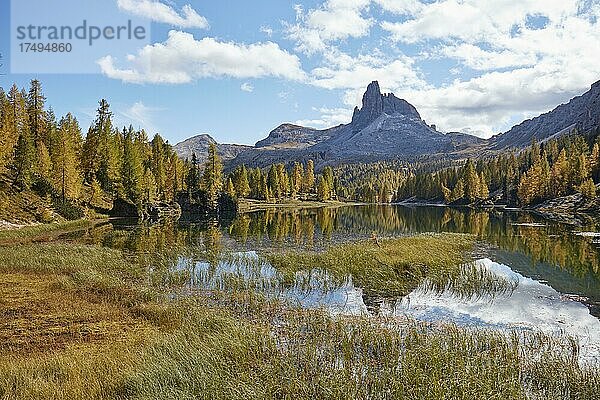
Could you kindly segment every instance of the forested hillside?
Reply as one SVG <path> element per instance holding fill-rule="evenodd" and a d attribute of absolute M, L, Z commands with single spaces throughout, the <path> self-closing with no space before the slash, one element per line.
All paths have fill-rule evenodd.
<path fill-rule="evenodd" d="M 217 209 L 225 194 L 231 200 L 246 198 L 269 202 L 292 200 L 344 200 L 387 203 L 397 201 L 432 201 L 449 204 L 504 204 L 514 206 L 528 206 L 575 193 L 590 199 L 596 198 L 596 184 L 600 182 L 600 128 L 583 135 L 577 132 L 541 143 L 533 142 L 529 148 L 478 159 L 432 158 L 422 157 L 411 162 L 397 158 L 368 164 L 344 164 L 316 169 L 313 161 L 274 164 L 261 168 L 255 165 L 240 165 L 226 176 L 216 143 L 210 143 L 206 154 L 193 154 L 189 160 L 180 159 L 171 146 L 157 133 L 150 140 L 145 130 L 135 130 L 132 126 L 120 128 L 114 126 L 112 113 L 107 100 L 100 100 L 95 119 L 84 136 L 76 117 L 69 113 L 58 118 L 47 105 L 40 82 L 33 79 L 27 91 L 13 85 L 7 93 L 0 87 L 0 220 L 15 222 L 81 218 L 96 211 L 109 211 L 117 199 L 139 209 L 157 202 L 172 204 L 176 202 Z"/>
<path fill-rule="evenodd" d="M 100 100 L 95 119 L 84 136 L 76 118 L 70 113 L 57 118 L 51 108 L 46 108 L 46 100 L 39 81 L 33 79 L 28 91 L 13 85 L 7 93 L 0 87 L 0 219 L 15 221 L 39 220 L 44 221 L 63 218 L 71 219 L 83 217 L 91 209 L 110 210 L 114 199 L 120 198 L 137 205 L 158 200 L 172 201 L 176 192 L 185 186 L 186 165 L 173 151 L 170 145 L 157 134 L 150 140 L 144 130 L 134 130 L 131 126 L 120 129 L 114 126 L 109 104 L 104 100 Z"/>
<path fill-rule="evenodd" d="M 476 161 L 468 160 L 464 166 L 447 168 L 431 173 L 411 173 L 399 187 L 397 193 L 397 201 L 412 198 L 444 201 L 448 203 L 459 202 L 469 204 L 485 200 L 491 197 L 494 201 L 510 205 L 528 206 L 570 194 L 579 193 L 591 200 L 596 197 L 596 183 L 600 183 L 600 128 L 587 135 L 573 132 L 569 135 L 540 144 L 534 141 L 531 146 L 521 152 L 511 152 Z"/>

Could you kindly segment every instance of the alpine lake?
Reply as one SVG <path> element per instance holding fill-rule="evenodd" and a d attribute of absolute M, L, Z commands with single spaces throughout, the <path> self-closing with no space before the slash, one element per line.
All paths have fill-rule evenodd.
<path fill-rule="evenodd" d="M 63 234 L 52 240 L 113 248 L 135 257 L 151 271 L 168 271 L 171 298 L 192 296 L 196 293 L 251 291 L 304 309 L 321 309 L 334 316 L 382 317 L 386 319 L 418 321 L 434 326 L 449 323 L 460 327 L 498 331 L 506 333 L 540 332 L 551 337 L 568 336 L 577 343 L 579 363 L 596 365 L 600 362 L 600 226 L 573 226 L 547 220 L 525 212 L 505 210 L 483 211 L 442 207 L 409 207 L 397 205 L 364 205 L 308 209 L 273 209 L 242 214 L 230 220 L 197 222 L 167 221 L 143 225 L 129 220 L 112 220 L 81 230 Z M 426 278 L 409 283 L 404 290 L 387 290 L 385 285 L 321 266 L 312 268 L 309 260 L 293 271 L 283 270 L 277 262 L 277 254 L 292 252 L 319 253 L 331 247 L 352 243 L 378 243 L 387 239 L 425 234 L 437 235 L 442 233 L 467 234 L 475 238 L 475 245 L 469 253 L 462 275 L 441 283 Z"/>

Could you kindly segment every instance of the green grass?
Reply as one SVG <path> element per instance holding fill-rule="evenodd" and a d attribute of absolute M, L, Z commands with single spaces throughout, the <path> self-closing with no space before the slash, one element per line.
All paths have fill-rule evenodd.
<path fill-rule="evenodd" d="M 58 232 L 66 232 L 89 228 L 95 225 L 99 221 L 95 220 L 82 219 L 78 220 L 55 223 L 33 225 L 27 226 L 17 229 L 0 230 L 0 241 L 5 241 L 28 239 L 54 234 Z"/>
<path fill-rule="evenodd" d="M 445 286 L 448 279 L 459 274 L 467 260 L 466 254 L 474 247 L 474 237 L 469 235 L 453 234 L 426 234 L 422 235 L 382 240 L 377 244 L 372 241 L 339 245 L 331 247 L 322 252 L 305 252 L 293 251 L 281 253 L 272 253 L 267 256 L 268 261 L 292 283 L 297 272 L 317 270 L 324 271 L 339 282 L 343 282 L 351 275 L 355 285 L 362 288 L 368 295 L 387 297 L 395 297 L 407 295 L 426 279 L 437 283 L 441 286 Z"/>
<path fill-rule="evenodd" d="M 165 296 L 174 290 L 164 282 L 179 282 L 162 276 L 168 272 L 150 270 L 118 251 L 92 246 L 77 246 L 52 243 L 0 247 L 0 327 L 22 322 L 14 334 L 27 330 L 22 340 L 33 340 L 34 333 L 47 340 L 47 333 L 65 324 L 71 330 L 60 346 L 35 348 L 27 352 L 0 348 L 0 399 L 349 399 L 522 399 L 529 398 L 560 399 L 592 399 L 600 396 L 600 371 L 580 366 L 575 362 L 577 348 L 569 338 L 550 338 L 540 334 L 505 335 L 497 332 L 463 329 L 453 326 L 433 326 L 397 319 L 333 317 L 321 310 L 300 310 L 245 290 L 215 290 L 182 297 Z M 458 235 L 421 236 L 384 241 L 381 248 L 366 244 L 338 246 L 304 260 L 298 255 L 287 255 L 281 265 L 289 271 L 301 271 L 319 261 L 318 267 L 342 274 L 357 273 L 366 283 L 387 282 L 392 289 L 405 290 L 395 279 L 408 271 L 415 275 L 420 268 L 459 269 L 472 245 L 472 238 Z M 42 310 L 32 318 L 20 318 L 36 308 Z M 373 266 L 376 281 L 367 276 Z M 110 333 L 109 326 L 118 326 L 120 330 Z"/>

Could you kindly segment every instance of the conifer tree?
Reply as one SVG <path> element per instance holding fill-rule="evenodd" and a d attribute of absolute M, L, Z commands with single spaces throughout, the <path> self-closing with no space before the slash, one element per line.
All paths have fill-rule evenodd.
<path fill-rule="evenodd" d="M 596 198 L 597 194 L 597 190 L 596 186 L 591 178 L 587 178 L 579 187 L 578 190 L 585 198 L 590 200 Z"/>
<path fill-rule="evenodd" d="M 320 201 L 326 201 L 330 199 L 330 196 L 331 190 L 328 184 L 326 179 L 322 176 L 319 176 L 317 186 L 317 199 Z"/>
<path fill-rule="evenodd" d="M 0 174 L 4 173 L 8 167 L 12 162 L 14 150 L 18 140 L 18 135 L 16 131 L 13 110 L 11 103 L 5 92 L 0 87 Z"/>
<path fill-rule="evenodd" d="M 99 103 L 95 120 L 89 130 L 85 140 L 82 154 L 84 173 L 88 182 L 96 178 L 103 189 L 108 191 L 112 189 L 118 177 L 119 155 L 115 150 L 119 147 L 115 142 L 116 136 L 113 131 L 112 124 L 112 113 L 110 110 L 110 106 L 106 100 L 102 99 Z"/>
<path fill-rule="evenodd" d="M 271 201 L 271 194 L 268 186 L 266 177 L 262 174 L 255 174 L 255 177 L 256 175 L 258 179 L 257 192 L 257 196 L 256 194 L 257 199 L 262 200 Z"/>
<path fill-rule="evenodd" d="M 473 202 L 479 198 L 480 188 L 481 183 L 476 171 L 473 161 L 469 159 L 466 164 L 464 168 L 463 176 L 465 187 L 464 192 L 464 196 L 469 202 Z"/>
<path fill-rule="evenodd" d="M 268 172 L 267 177 L 267 184 L 274 198 L 277 199 L 281 197 L 280 185 L 280 181 L 279 176 L 276 165 L 272 164 Z"/>
<path fill-rule="evenodd" d="M 223 186 L 223 168 L 221 160 L 217 152 L 217 148 L 215 143 L 209 143 L 208 156 L 204 166 L 204 170 L 202 182 L 211 206 L 216 209 L 218 202 L 218 198 Z"/>
<path fill-rule="evenodd" d="M 551 177 L 553 184 L 553 196 L 556 197 L 564 196 L 567 192 L 569 185 L 570 180 L 569 173 L 569 165 L 566 154 L 566 150 L 562 149 L 559 154 L 556 160 L 551 169 Z"/>
<path fill-rule="evenodd" d="M 134 144 L 133 130 L 129 130 L 123 140 L 123 157 L 121 169 L 121 177 L 125 198 L 137 204 L 142 203 L 144 192 L 144 170 L 142 158 L 142 154 L 140 154 L 138 146 Z"/>
<path fill-rule="evenodd" d="M 142 199 L 143 203 L 151 203 L 155 201 L 158 190 L 158 186 L 156 181 L 155 176 L 151 168 L 143 168 L 144 170 L 141 181 L 142 182 L 140 190 L 143 192 Z"/>
<path fill-rule="evenodd" d="M 293 167 L 292 176 L 291 180 L 292 180 L 291 186 L 292 188 L 292 196 L 295 197 L 302 191 L 303 176 L 304 174 L 303 167 L 301 163 L 295 162 Z"/>
<path fill-rule="evenodd" d="M 36 147 L 36 172 L 37 178 L 45 182 L 50 182 L 51 180 L 52 162 L 49 151 L 44 142 L 39 141 Z"/>
<path fill-rule="evenodd" d="M 22 189 L 29 189 L 33 182 L 33 178 L 35 158 L 35 149 L 31 140 L 27 134 L 21 134 L 16 145 L 14 155 L 14 161 L 13 165 L 15 172 L 15 183 Z"/>
<path fill-rule="evenodd" d="M 231 178 L 228 178 L 226 187 L 225 192 L 228 195 L 232 197 L 236 197 L 236 192 Z"/>
<path fill-rule="evenodd" d="M 331 166 L 326 166 L 323 170 L 323 177 L 330 191 L 328 198 L 331 198 L 332 193 L 334 186 L 334 181 L 333 170 Z"/>
<path fill-rule="evenodd" d="M 166 191 L 167 174 L 166 165 L 168 157 L 165 142 L 159 134 L 156 134 L 151 142 L 151 152 L 150 167 L 152 171 L 157 189 L 158 193 L 164 194 Z"/>
<path fill-rule="evenodd" d="M 31 81 L 29 93 L 28 91 L 26 104 L 31 137 L 37 148 L 41 142 L 47 147 L 50 143 L 49 139 L 46 135 L 47 130 L 45 125 L 46 119 L 44 108 L 45 101 L 46 99 L 42 93 L 41 83 L 35 79 Z"/>
<path fill-rule="evenodd" d="M 237 168 L 234 174 L 233 183 L 238 197 L 245 198 L 251 194 L 251 190 L 249 181 L 248 172 L 245 165 L 241 165 L 243 166 Z"/>
<path fill-rule="evenodd" d="M 312 193 L 315 185 L 314 164 L 313 160 L 308 160 L 304 176 L 303 189 L 304 193 Z"/>
<path fill-rule="evenodd" d="M 79 195 L 81 184 L 81 176 L 79 170 L 79 153 L 81 150 L 81 132 L 78 121 L 69 113 L 59 121 L 59 126 L 52 140 L 52 181 L 54 186 L 60 194 L 63 204 L 66 199 L 76 199 Z"/>
<path fill-rule="evenodd" d="M 186 181 L 187 187 L 189 192 L 194 192 L 200 189 L 201 181 L 198 164 L 199 164 L 196 154 L 192 152 L 192 156 L 188 172 L 186 177 Z"/>
<path fill-rule="evenodd" d="M 279 197 L 283 197 L 287 195 L 289 191 L 289 178 L 287 172 L 283 163 L 281 163 L 276 165 L 277 172 L 277 176 L 279 183 L 279 189 L 278 191 Z"/>

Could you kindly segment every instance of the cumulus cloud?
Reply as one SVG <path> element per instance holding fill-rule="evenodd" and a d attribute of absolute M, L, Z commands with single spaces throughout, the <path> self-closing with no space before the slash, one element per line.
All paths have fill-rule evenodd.
<path fill-rule="evenodd" d="M 156 22 L 164 23 L 183 28 L 196 28 L 205 29 L 209 28 L 209 23 L 207 19 L 199 14 L 188 4 L 183 7 L 180 14 L 170 6 L 163 3 L 157 0 L 117 0 L 117 4 L 120 9 L 138 16 L 144 17 Z"/>
<path fill-rule="evenodd" d="M 503 0 L 484 2 L 473 0 L 443 0 L 432 2 L 405 0 L 372 0 L 386 11 L 403 16 L 398 22 L 388 16 L 380 25 L 391 40 L 411 49 L 413 56 L 385 54 L 375 49 L 371 56 L 347 56 L 331 46 L 325 49 L 322 65 L 311 72 L 312 85 L 334 90 L 343 90 L 342 102 L 350 108 L 359 104 L 364 87 L 370 80 L 379 80 L 384 91 L 392 91 L 415 105 L 428 122 L 435 123 L 443 130 L 468 132 L 487 137 L 508 129 L 512 123 L 537 115 L 589 89 L 589 85 L 600 78 L 600 65 L 592 55 L 600 53 L 600 6 L 596 1 L 558 0 L 525 0 L 518 2 Z M 441 60 L 456 62 L 445 77 L 441 72 L 436 78 L 442 83 L 432 84 L 422 70 L 428 63 L 435 64 Z"/>
<path fill-rule="evenodd" d="M 411 18 L 401 22 L 382 22 L 381 27 L 389 32 L 393 41 L 436 48 L 425 55 L 434 61 L 440 58 L 456 60 L 463 66 L 481 74 L 465 80 L 458 79 L 446 85 L 419 91 L 398 89 L 410 97 L 425 115 L 448 130 L 470 130 L 486 137 L 507 128 L 507 124 L 516 120 L 537 115 L 588 89 L 589 85 L 600 78 L 600 65 L 589 56 L 600 52 L 600 26 L 596 15 L 598 8 L 592 2 L 572 0 L 526 0 L 517 2 L 501 0 L 492 2 L 445 0 L 423 5 Z"/>
<path fill-rule="evenodd" d="M 286 30 L 288 38 L 295 41 L 297 50 L 308 54 L 312 54 L 326 50 L 331 42 L 352 37 L 357 38 L 366 36 L 374 22 L 373 18 L 365 16 L 365 11 L 371 0 L 327 0 L 322 6 L 306 11 L 300 6 L 296 6 L 296 24 L 286 24 Z"/>
<path fill-rule="evenodd" d="M 412 15 L 420 12 L 424 5 L 417 0 L 374 0 L 374 2 L 386 11 L 401 15 Z"/>
<path fill-rule="evenodd" d="M 247 78 L 276 77 L 301 82 L 305 77 L 299 58 L 280 48 L 278 44 L 271 42 L 247 44 L 241 44 L 233 42 L 223 42 L 207 37 L 197 41 L 190 33 L 172 30 L 165 42 L 146 46 L 139 50 L 137 54 L 128 56 L 127 67 L 121 68 L 117 66 L 117 60 L 109 55 L 97 61 L 102 71 L 108 77 L 131 83 L 156 83 L 177 84 L 188 83 L 201 78 L 229 77 L 243 79 Z"/>
<path fill-rule="evenodd" d="M 422 5 L 414 14 L 414 18 L 399 22 L 391 22 L 385 21 L 381 23 L 382 28 L 390 32 L 394 40 L 409 43 L 430 39 L 458 39 L 473 43 L 478 41 L 491 42 L 497 38 L 511 34 L 515 26 L 524 26 L 528 16 L 544 16 L 557 22 L 569 15 L 573 15 L 579 11 L 579 0 L 522 0 L 517 2 L 510 0 L 483 1 L 473 0 L 443 0 Z"/>
<path fill-rule="evenodd" d="M 329 128 L 337 125 L 349 123 L 352 117 L 352 110 L 344 108 L 331 108 L 324 107 L 320 108 L 313 108 L 314 111 L 321 115 L 315 119 L 305 119 L 296 121 L 295 124 L 305 126 L 321 129 Z"/>
<path fill-rule="evenodd" d="M 427 88 L 428 86 L 425 80 L 414 66 L 414 60 L 403 55 L 391 60 L 381 55 L 379 51 L 374 51 L 372 55 L 360 55 L 353 57 L 340 51 L 328 55 L 324 66 L 313 69 L 311 73 L 313 85 L 328 89 L 364 89 L 368 83 L 378 79 L 384 88 Z"/>

